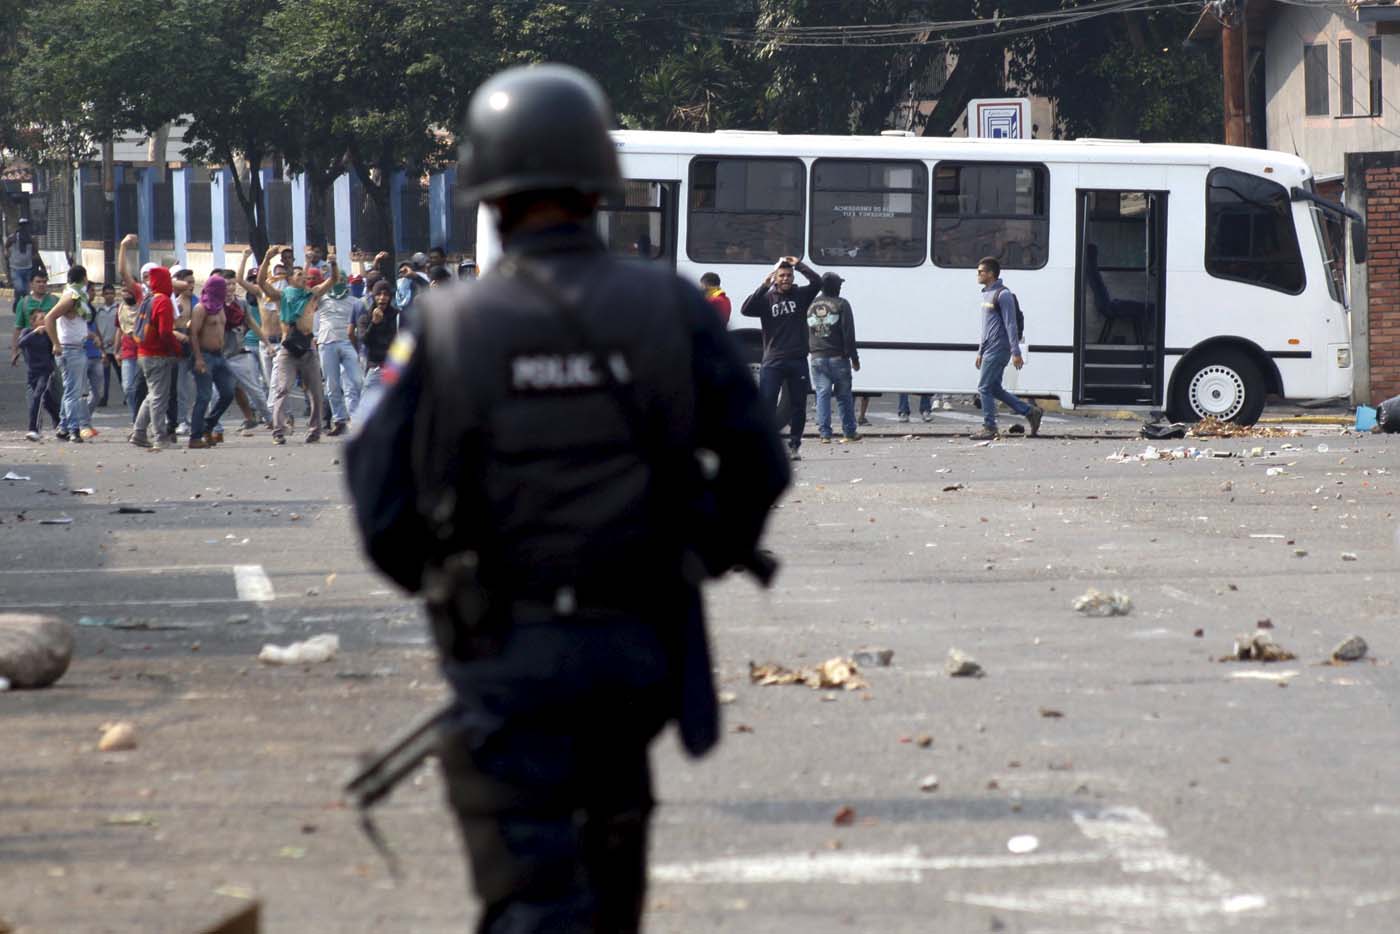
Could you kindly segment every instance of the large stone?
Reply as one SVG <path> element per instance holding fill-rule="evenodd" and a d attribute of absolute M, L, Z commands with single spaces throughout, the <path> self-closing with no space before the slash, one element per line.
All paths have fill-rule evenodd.
<path fill-rule="evenodd" d="M 72 626 L 54 617 L 32 614 L 0 613 L 0 678 L 7 678 L 15 689 L 47 687 L 57 681 L 68 669 L 74 650 Z"/>

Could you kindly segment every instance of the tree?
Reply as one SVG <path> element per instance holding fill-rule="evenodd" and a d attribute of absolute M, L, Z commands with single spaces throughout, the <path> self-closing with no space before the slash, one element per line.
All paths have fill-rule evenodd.
<path fill-rule="evenodd" d="M 1217 49 L 1186 49 L 1181 42 L 1196 14 L 1165 10 L 1098 17 L 1058 29 L 1034 33 L 1021 44 L 1014 68 L 1019 82 L 1032 91 L 1056 101 L 1059 121 L 1066 135 L 1141 139 L 1145 141 L 1219 141 L 1222 129 L 1220 72 Z"/>

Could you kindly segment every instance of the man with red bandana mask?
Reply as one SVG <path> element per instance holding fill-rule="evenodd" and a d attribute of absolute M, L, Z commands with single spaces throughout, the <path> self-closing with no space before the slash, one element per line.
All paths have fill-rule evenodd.
<path fill-rule="evenodd" d="M 172 299 L 172 280 L 168 269 L 155 265 L 145 271 L 145 277 L 153 293 L 148 322 L 142 334 L 138 328 L 137 360 L 147 385 L 147 395 L 139 411 L 130 440 L 133 445 L 159 450 L 162 445 L 174 445 L 174 435 L 165 431 L 174 370 L 181 353 L 181 346 L 174 331 L 175 309 Z M 155 441 L 150 440 L 148 432 L 154 421 Z"/>

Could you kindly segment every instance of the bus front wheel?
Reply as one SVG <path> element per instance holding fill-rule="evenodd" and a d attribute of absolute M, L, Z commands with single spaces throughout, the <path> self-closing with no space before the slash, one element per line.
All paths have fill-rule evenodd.
<path fill-rule="evenodd" d="M 1266 392 L 1263 376 L 1258 367 L 1247 355 L 1235 350 L 1221 349 L 1205 353 L 1189 361 L 1185 371 L 1175 378 L 1170 416 L 1174 421 L 1193 422 L 1209 417 L 1246 425 L 1253 425 L 1263 412 Z"/>

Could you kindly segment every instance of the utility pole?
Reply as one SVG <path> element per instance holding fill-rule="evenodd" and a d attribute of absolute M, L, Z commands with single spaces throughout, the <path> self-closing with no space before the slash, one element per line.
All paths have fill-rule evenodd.
<path fill-rule="evenodd" d="M 1215 7 L 1221 21 L 1223 105 L 1224 117 L 1224 142 L 1228 145 L 1249 146 L 1246 113 L 1245 42 L 1245 0 L 1216 0 Z"/>
<path fill-rule="evenodd" d="M 116 284 L 115 253 L 115 232 L 114 147 L 111 132 L 102 145 L 102 181 L 103 191 L 102 214 L 102 234 L 104 261 L 104 283 Z"/>

